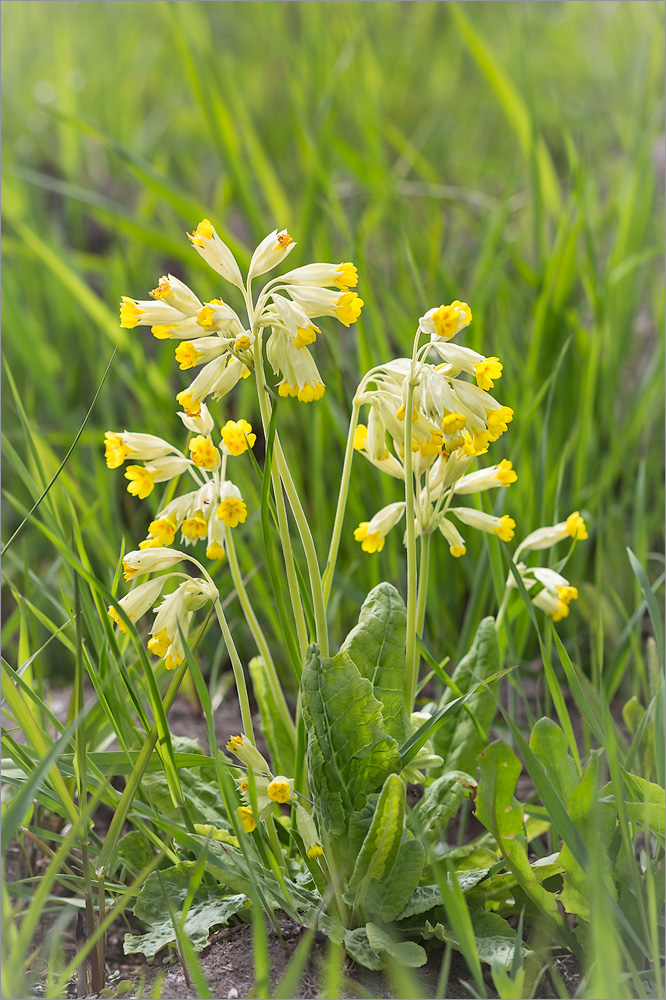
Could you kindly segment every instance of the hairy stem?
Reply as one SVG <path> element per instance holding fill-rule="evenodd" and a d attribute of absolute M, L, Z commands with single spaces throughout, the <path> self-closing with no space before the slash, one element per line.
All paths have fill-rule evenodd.
<path fill-rule="evenodd" d="M 354 400 L 350 421 L 338 498 L 327 563 L 322 579 L 324 603 L 327 605 L 332 585 L 346 507 L 354 450 L 354 441 L 360 406 L 358 402 Z"/>
<path fill-rule="evenodd" d="M 246 620 L 265 665 L 267 679 L 278 710 L 295 745 L 295 726 L 286 702 L 269 647 L 253 608 L 244 584 L 234 545 L 232 529 L 226 528 L 227 551 L 232 579 Z"/>
<path fill-rule="evenodd" d="M 255 742 L 249 700 L 242 663 L 238 653 L 230 630 L 220 602 L 218 597 L 214 605 L 217 618 L 231 661 L 240 705 L 243 730 L 253 743 Z"/>
<path fill-rule="evenodd" d="M 414 385 L 411 375 L 407 387 L 405 407 L 404 461 L 405 479 L 407 572 L 407 613 L 405 685 L 406 707 L 409 715 L 413 710 L 414 700 L 417 681 L 416 630 L 417 577 L 415 529 L 414 520 L 414 485 L 412 451 L 412 417 Z"/>

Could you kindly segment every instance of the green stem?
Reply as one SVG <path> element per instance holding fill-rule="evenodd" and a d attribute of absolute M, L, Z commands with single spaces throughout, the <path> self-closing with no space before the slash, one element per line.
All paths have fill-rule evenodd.
<path fill-rule="evenodd" d="M 279 436 L 275 434 L 275 453 L 278 464 L 278 468 L 299 532 L 303 546 L 309 573 L 315 620 L 316 639 L 322 656 L 327 657 L 329 650 L 326 611 L 318 560 L 311 531 L 283 452 Z"/>
<path fill-rule="evenodd" d="M 353 458 L 355 433 L 360 409 L 360 405 L 355 399 L 353 405 L 350 421 L 335 517 L 327 563 L 322 579 L 324 603 L 327 605 L 332 585 L 346 507 Z"/>
<path fill-rule="evenodd" d="M 404 461 L 405 477 L 406 527 L 407 571 L 407 611 L 405 687 L 406 707 L 408 715 L 412 714 L 417 682 L 416 625 L 417 577 L 415 527 L 414 522 L 414 492 L 412 450 L 412 416 L 414 387 L 411 374 L 407 388 L 405 407 Z"/>
<path fill-rule="evenodd" d="M 276 706 L 295 745 L 295 726 L 287 705 L 272 656 L 267 642 L 255 613 L 244 584 L 234 545 L 232 529 L 226 528 L 226 540 L 229 565 L 233 582 L 246 620 L 265 665 L 267 678 Z"/>
<path fill-rule="evenodd" d="M 240 705 L 243 730 L 253 743 L 255 742 L 247 688 L 244 675 L 243 667 L 221 605 L 218 597 L 215 601 L 215 610 L 220 627 L 231 661 Z"/>
<path fill-rule="evenodd" d="M 418 599 L 416 615 L 416 629 L 419 636 L 423 637 L 428 590 L 429 578 L 429 561 L 431 534 L 421 534 L 421 554 L 419 570 L 419 578 Z M 416 652 L 416 660 L 415 675 L 418 680 L 420 664 L 420 654 L 418 650 Z"/>
<path fill-rule="evenodd" d="M 282 871 L 286 871 L 286 864 L 277 834 L 273 817 L 269 815 L 265 820 L 272 852 L 279 867 Z"/>
<path fill-rule="evenodd" d="M 288 585 L 301 656 L 303 659 L 308 645 L 307 630 L 295 566 L 279 470 L 274 460 L 271 469 L 271 473 L 278 520 L 278 525 L 282 546 Z M 255 372 L 259 404 L 264 434 L 267 434 L 270 421 L 270 405 L 267 395 L 263 366 L 261 337 L 257 336 L 255 344 Z"/>

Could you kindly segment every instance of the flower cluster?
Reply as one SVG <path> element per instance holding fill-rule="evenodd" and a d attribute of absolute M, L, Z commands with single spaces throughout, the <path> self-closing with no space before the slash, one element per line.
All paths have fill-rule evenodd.
<path fill-rule="evenodd" d="M 539 528 L 526 537 L 520 544 L 515 554 L 516 567 L 526 588 L 531 594 L 532 602 L 556 622 L 568 616 L 570 603 L 578 598 L 578 589 L 559 573 L 549 567 L 529 567 L 522 561 L 518 561 L 521 555 L 550 548 L 559 542 L 568 538 L 574 541 L 585 540 L 588 536 L 586 525 L 579 511 L 574 511 L 566 520 L 551 526 Z M 508 575 L 506 583 L 507 593 L 518 586 L 512 573 Z"/>
<path fill-rule="evenodd" d="M 282 804 L 289 803 L 296 811 L 296 822 L 298 831 L 303 841 L 308 857 L 312 860 L 322 855 L 323 851 L 313 819 L 306 809 L 294 800 L 294 780 L 281 775 L 273 776 L 267 762 L 247 736 L 243 734 L 230 737 L 226 745 L 227 750 L 235 755 L 252 774 L 256 806 L 258 815 L 253 811 L 249 783 L 246 776 L 239 778 L 237 784 L 243 800 L 245 804 L 237 810 L 238 817 L 246 833 L 252 833 L 256 828 L 256 820 L 266 820 L 271 814 L 276 803 Z"/>
<path fill-rule="evenodd" d="M 253 254 L 245 285 L 233 253 L 220 238 L 209 220 L 204 219 L 188 237 L 195 250 L 219 275 L 238 289 L 244 298 L 247 315 L 244 319 L 220 297 L 204 303 L 181 281 L 170 274 L 162 277 L 148 301 L 122 297 L 120 312 L 121 326 L 128 328 L 147 324 L 156 337 L 179 340 L 175 353 L 181 369 L 201 368 L 192 383 L 176 397 L 188 416 L 199 415 L 204 400 L 210 395 L 220 399 L 255 367 L 255 350 L 258 339 L 267 329 L 266 354 L 274 371 L 282 376 L 278 389 L 279 394 L 308 402 L 320 399 L 326 388 L 309 349 L 321 331 L 313 319 L 330 316 L 349 326 L 358 319 L 364 302 L 353 289 L 357 284 L 357 271 L 352 263 L 314 263 L 300 267 L 268 282 L 254 303 L 251 292 L 252 280 L 281 264 L 296 245 L 287 231 L 272 231 L 257 247 Z"/>
<path fill-rule="evenodd" d="M 132 622 L 136 622 L 154 607 L 156 613 L 147 647 L 153 654 L 163 659 L 167 670 L 175 669 L 182 663 L 185 655 L 183 640 L 187 638 L 193 614 L 209 602 L 217 600 L 218 592 L 209 578 L 193 578 L 184 573 L 178 572 L 163 575 L 139 585 L 114 605 L 109 606 L 108 613 L 122 633 L 127 630 L 120 611 Z M 123 562 L 125 581 L 131 580 L 140 575 L 170 569 L 188 556 L 177 550 L 165 547 L 155 550 L 135 550 L 126 555 Z M 169 581 L 184 580 L 155 607 L 165 586 Z"/>
<path fill-rule="evenodd" d="M 406 418 L 407 387 L 413 386 L 410 438 L 411 464 L 417 486 L 415 498 L 415 529 L 417 535 L 440 531 L 448 542 L 452 556 L 461 557 L 466 551 L 465 542 L 451 515 L 460 523 L 493 534 L 508 542 L 514 535 L 515 521 L 509 516 L 496 517 L 466 506 L 451 506 L 456 497 L 509 485 L 518 479 L 510 461 L 504 461 L 468 474 L 469 465 L 506 431 L 514 410 L 496 401 L 487 391 L 502 374 L 502 365 L 496 357 L 486 357 L 470 349 L 450 342 L 453 337 L 471 323 L 472 315 L 468 304 L 458 301 L 429 310 L 420 320 L 417 338 L 425 334 L 429 341 L 415 352 L 414 359 L 398 359 L 370 371 L 361 382 L 356 398 L 357 403 L 370 405 L 368 424 L 356 427 L 354 447 L 377 467 L 397 479 L 405 480 Z M 355 530 L 355 536 L 366 552 L 381 552 L 387 534 L 402 518 L 406 505 L 404 501 L 387 505 Z M 442 362 L 434 366 L 425 360 L 434 351 Z M 387 434 L 392 443 L 393 452 L 387 448 Z M 460 375 L 473 376 L 473 383 Z"/>
<path fill-rule="evenodd" d="M 189 441 L 189 458 L 163 439 L 151 435 L 122 432 L 107 432 L 105 438 L 107 466 L 117 469 L 125 460 L 144 461 L 143 465 L 133 464 L 126 467 L 125 476 L 129 481 L 128 491 L 142 499 L 150 495 L 156 483 L 167 481 L 188 471 L 197 485 L 197 489 L 178 496 L 161 509 L 150 524 L 148 537 L 139 544 L 141 549 L 173 545 L 177 531 L 181 533 L 180 539 L 187 547 L 205 538 L 207 542 L 206 555 L 211 561 L 224 558 L 224 527 L 235 527 L 247 519 L 247 507 L 237 486 L 225 477 L 227 458 L 242 454 L 254 445 L 256 438 L 251 425 L 244 419 L 237 421 L 228 420 L 222 428 L 219 446 L 214 444 L 212 435 L 214 423 L 206 407 L 203 403 L 197 416 L 179 413 L 186 428 L 194 435 Z"/>

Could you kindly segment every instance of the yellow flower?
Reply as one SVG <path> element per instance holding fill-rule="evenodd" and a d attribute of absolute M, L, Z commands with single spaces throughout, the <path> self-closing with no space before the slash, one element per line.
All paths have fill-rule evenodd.
<path fill-rule="evenodd" d="M 498 358 L 493 356 L 486 358 L 476 364 L 474 372 L 478 386 L 482 389 L 486 391 L 494 386 L 494 379 L 500 379 L 503 367 Z"/>
<path fill-rule="evenodd" d="M 508 424 L 513 420 L 514 412 L 510 407 L 505 406 L 501 406 L 497 409 L 486 411 L 489 437 L 490 442 L 498 439 L 500 435 L 506 432 L 508 428 Z M 492 377 L 500 377 L 496 375 Z"/>
<path fill-rule="evenodd" d="M 443 432 L 447 435 L 452 435 L 465 428 L 468 419 L 462 414 L 455 412 L 446 412 L 443 418 L 442 427 Z"/>
<path fill-rule="evenodd" d="M 239 748 L 243 745 L 243 735 L 231 736 L 226 745 L 226 749 L 231 752 L 236 753 Z"/>
<path fill-rule="evenodd" d="M 172 641 L 168 634 L 167 629 L 163 628 L 148 641 L 147 646 L 148 650 L 155 655 L 161 658 L 164 657 Z"/>
<path fill-rule="evenodd" d="M 108 469 L 115 469 L 121 466 L 132 449 L 127 446 L 120 435 L 109 431 L 105 433 L 105 458 Z"/>
<path fill-rule="evenodd" d="M 186 370 L 195 366 L 202 355 L 197 350 L 192 341 L 183 341 L 175 348 L 175 357 L 181 370 Z"/>
<path fill-rule="evenodd" d="M 579 511 L 574 511 L 566 520 L 566 531 L 570 536 L 576 540 L 582 540 L 587 539 L 588 535 L 584 519 L 580 516 Z"/>
<path fill-rule="evenodd" d="M 197 540 L 206 536 L 207 532 L 207 523 L 202 517 L 194 516 L 185 520 L 181 526 L 182 533 L 185 537 Z"/>
<path fill-rule="evenodd" d="M 240 523 L 246 522 L 247 514 L 247 508 L 244 501 L 235 497 L 228 497 L 221 502 L 216 516 L 228 527 L 235 527 Z"/>
<path fill-rule="evenodd" d="M 225 558 L 225 553 L 224 549 L 220 543 L 214 540 L 208 547 L 206 551 L 206 557 L 211 560 L 221 560 Z"/>
<path fill-rule="evenodd" d="M 121 619 L 119 614 L 117 610 L 114 606 L 110 605 L 108 608 L 108 614 L 112 619 L 121 632 L 125 633 L 127 630 L 125 625 Z"/>
<path fill-rule="evenodd" d="M 242 418 L 238 421 L 228 420 L 225 425 L 221 428 L 222 442 L 232 456 L 238 456 L 244 453 L 249 448 L 253 447 L 256 441 L 256 435 L 252 433 L 252 425 Z"/>
<path fill-rule="evenodd" d="M 127 489 L 129 493 L 143 499 L 150 495 L 154 487 L 154 476 L 143 466 L 134 465 L 128 466 L 125 472 L 125 477 L 130 481 Z"/>
<path fill-rule="evenodd" d="M 201 411 L 201 401 L 197 399 L 193 399 L 191 392 L 185 390 L 180 392 L 176 395 L 176 399 L 179 403 L 184 411 L 189 416 L 197 416 Z"/>
<path fill-rule="evenodd" d="M 323 850 L 320 844 L 315 844 L 307 850 L 307 855 L 309 859 L 313 860 L 323 855 Z"/>
<path fill-rule="evenodd" d="M 347 291 L 351 287 L 357 287 L 358 279 L 357 269 L 353 263 L 346 262 L 340 264 L 337 269 L 336 276 L 332 283 L 343 291 Z"/>
<path fill-rule="evenodd" d="M 199 435 L 191 439 L 189 443 L 190 454 L 193 461 L 196 466 L 210 470 L 216 469 L 220 462 L 220 455 L 218 450 L 213 444 L 210 438 L 203 435 Z"/>
<path fill-rule="evenodd" d="M 355 292 L 345 292 L 339 297 L 335 307 L 335 312 L 339 321 L 348 327 L 352 324 L 356 322 L 360 315 L 364 302 Z"/>
<path fill-rule="evenodd" d="M 139 543 L 139 550 L 159 548 L 164 546 L 164 543 L 159 540 L 159 538 L 155 538 L 151 537 L 143 540 Z"/>
<path fill-rule="evenodd" d="M 139 323 L 140 319 L 144 312 L 137 304 L 135 300 L 125 296 L 121 297 L 120 316 L 120 326 L 127 329 L 132 329 Z"/>
<path fill-rule="evenodd" d="M 194 245 L 204 247 L 203 239 L 213 239 L 213 229 L 212 225 L 208 219 L 203 219 L 198 225 L 192 234 L 187 234 L 189 239 Z"/>
<path fill-rule="evenodd" d="M 249 834 L 256 829 L 256 824 L 253 813 L 251 808 L 245 806 L 237 807 L 236 813 L 238 818 L 242 825 L 245 832 Z"/>
<path fill-rule="evenodd" d="M 496 477 L 501 486 L 508 486 L 517 480 L 517 474 L 513 471 L 511 462 L 507 460 L 503 460 L 496 466 Z"/>
<path fill-rule="evenodd" d="M 267 794 L 270 800 L 279 803 L 286 803 L 290 797 L 290 788 L 288 779 L 283 776 L 276 776 L 269 784 L 267 788 Z"/>
<path fill-rule="evenodd" d="M 174 539 L 177 526 L 173 520 L 169 518 L 160 518 L 151 522 L 149 526 L 149 532 L 153 539 L 157 541 L 159 545 L 170 546 Z"/>
<path fill-rule="evenodd" d="M 371 522 L 361 522 L 354 532 L 355 540 L 361 542 L 362 550 L 370 553 L 381 552 L 385 544 L 385 538 L 378 532 L 368 534 L 368 527 Z"/>
<path fill-rule="evenodd" d="M 471 322 L 472 316 L 469 306 L 465 303 L 456 300 L 449 305 L 442 305 L 430 316 L 437 335 L 446 339 L 450 339 Z"/>
<path fill-rule="evenodd" d="M 366 425 L 358 424 L 355 431 L 354 444 L 354 450 L 364 450 L 368 437 L 368 430 Z"/>
<path fill-rule="evenodd" d="M 560 601 L 567 605 L 571 603 L 571 601 L 578 599 L 578 589 L 570 585 L 565 586 L 558 586 L 557 591 L 558 597 Z"/>
<path fill-rule="evenodd" d="M 514 537 L 516 522 L 508 515 L 503 515 L 494 529 L 496 535 L 503 541 L 508 542 Z"/>

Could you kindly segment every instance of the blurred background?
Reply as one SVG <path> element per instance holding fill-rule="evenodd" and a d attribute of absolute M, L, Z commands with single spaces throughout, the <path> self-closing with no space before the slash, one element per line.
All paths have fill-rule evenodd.
<path fill-rule="evenodd" d="M 579 509 L 590 523 L 590 540 L 578 546 L 566 571 L 582 596 L 560 628 L 590 679 L 630 695 L 644 674 L 638 585 L 625 552 L 629 545 L 654 582 L 663 572 L 663 413 L 664 5 L 660 2 L 389 3 L 321 2 L 50 2 L 2 4 L 4 538 L 8 538 L 54 474 L 83 422 L 115 347 L 117 355 L 77 447 L 33 522 L 25 525 L 4 558 L 3 639 L 14 663 L 70 616 L 66 557 L 49 534 L 76 521 L 89 569 L 110 587 L 123 538 L 133 548 L 157 509 L 155 496 L 140 504 L 126 493 L 123 473 L 106 470 L 101 443 L 105 429 L 146 431 L 182 442 L 173 396 L 191 380 L 175 365 L 172 342 L 156 341 L 146 328 L 120 329 L 117 309 L 121 294 L 143 299 L 167 270 L 185 280 L 204 301 L 225 292 L 184 236 L 206 215 L 246 266 L 253 246 L 271 229 L 287 227 L 298 243 L 289 266 L 319 260 L 356 262 L 365 309 L 352 330 L 326 320 L 313 353 L 328 387 L 320 404 L 281 403 L 280 423 L 323 563 L 328 546 L 351 399 L 365 369 L 410 352 L 416 321 L 426 308 L 460 298 L 470 303 L 475 319 L 460 342 L 502 360 L 505 372 L 494 393 L 515 411 L 514 423 L 490 456 L 512 460 L 519 482 L 489 502 L 518 521 L 516 540 Z M 453 561 L 442 538 L 434 545 L 427 641 L 438 657 L 460 655 L 480 617 L 495 612 L 504 571 L 496 541 L 469 531 L 467 557 Z M 401 492 L 360 457 L 356 459 L 332 605 L 332 641 L 341 642 L 367 589 L 386 578 L 404 590 L 404 553 L 396 530 L 380 555 L 367 556 L 353 539 L 353 528 Z M 260 618 L 276 636 L 262 561 L 258 481 L 248 460 L 233 468 L 251 514 L 236 536 Z M 242 416 L 259 425 L 254 386 L 248 381 L 211 409 L 219 423 Z M 46 672 L 66 680 L 72 656 L 60 640 L 44 656 Z M 247 657 L 253 650 L 234 602 L 229 611 Z M 527 666 L 536 649 L 526 622 L 518 646 Z M 213 645 L 201 655 L 219 663 L 223 650 Z M 219 587 L 231 589 L 222 566 Z"/>

